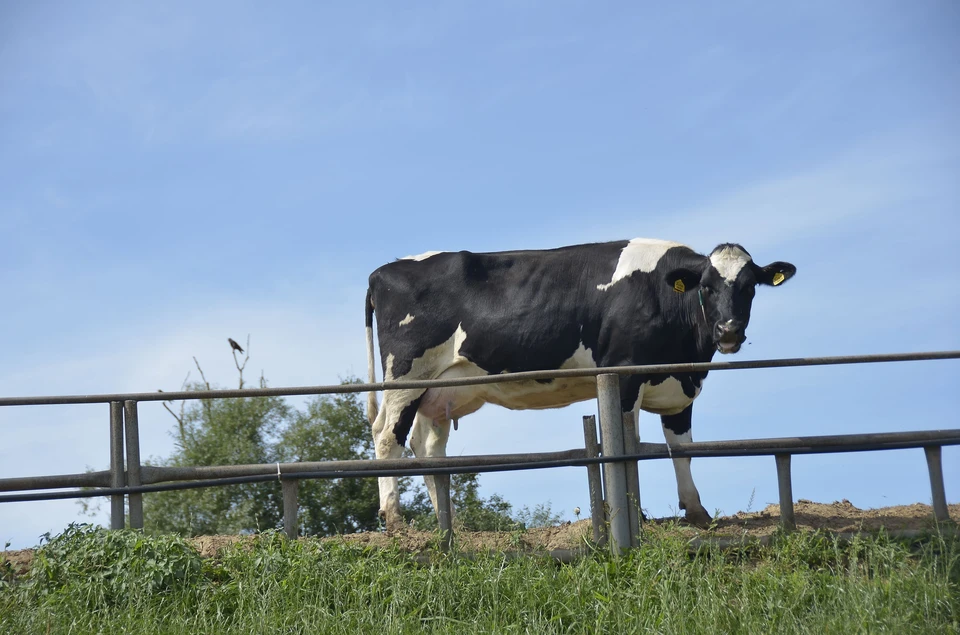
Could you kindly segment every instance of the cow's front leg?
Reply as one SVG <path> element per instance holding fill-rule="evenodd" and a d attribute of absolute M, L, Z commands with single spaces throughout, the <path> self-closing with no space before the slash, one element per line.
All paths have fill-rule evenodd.
<path fill-rule="evenodd" d="M 673 463 L 677 481 L 679 500 L 679 507 L 685 511 L 685 517 L 687 521 L 696 526 L 705 528 L 711 523 L 711 517 L 701 503 L 699 494 L 692 477 L 691 468 L 691 458 L 674 458 Z M 692 404 L 678 414 L 661 416 L 664 434 L 668 446 L 672 446 L 677 443 L 687 443 L 692 441 Z"/>

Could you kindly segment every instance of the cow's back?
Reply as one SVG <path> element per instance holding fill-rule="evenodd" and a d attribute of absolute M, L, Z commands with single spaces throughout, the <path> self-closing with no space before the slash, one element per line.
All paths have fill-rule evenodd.
<path fill-rule="evenodd" d="M 398 379 L 409 373 L 412 362 L 427 351 L 450 341 L 460 329 L 463 334 L 458 353 L 489 373 L 557 368 L 574 354 L 581 342 L 581 324 L 596 320 L 604 308 L 595 288 L 611 276 L 626 241 L 576 246 L 551 250 L 486 253 L 444 252 L 421 259 L 403 259 L 383 266 L 369 276 L 385 372 Z M 392 368 L 387 368 L 387 358 L 392 355 Z"/>

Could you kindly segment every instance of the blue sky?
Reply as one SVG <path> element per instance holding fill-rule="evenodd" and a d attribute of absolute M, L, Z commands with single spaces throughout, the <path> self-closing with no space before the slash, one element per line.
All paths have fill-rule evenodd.
<path fill-rule="evenodd" d="M 251 367 L 276 386 L 326 384 L 366 371 L 362 306 L 368 272 L 397 257 L 429 250 L 544 248 L 583 242 L 644 236 L 682 241 L 705 253 L 723 241 L 741 242 L 761 264 L 786 259 L 799 267 L 789 285 L 759 292 L 741 359 L 958 349 L 960 164 L 960 10 L 954 1 L 730 3 L 664 7 L 656 3 L 364 3 L 347 7 L 306 3 L 4 3 L 0 12 L 0 392 L 3 396 L 177 389 L 198 356 L 209 378 L 228 387 L 236 378 L 225 337 L 252 338 Z M 694 437 L 708 440 L 957 427 L 959 364 L 951 362 L 713 373 L 696 405 Z M 0 408 L 0 477 L 77 472 L 108 463 L 107 406 Z M 828 502 L 846 497 L 861 508 L 930 500 L 921 450 L 795 458 L 795 496 Z M 462 421 L 447 450 L 452 454 L 565 449 L 582 444 L 580 416 L 596 409 L 589 402 L 555 412 L 510 412 L 490 406 Z M 693 470 L 706 508 L 728 513 L 777 501 L 773 458 L 695 461 Z M 485 492 L 500 492 L 517 506 L 550 501 L 557 512 L 589 507 L 582 468 L 482 476 Z M 0 541 L 26 547 L 79 516 L 74 502 L 0 504 Z M 676 488 L 668 462 L 641 466 L 643 505 L 657 517 L 676 510 Z M 170 417 L 155 403 L 141 406 L 143 455 L 164 456 L 171 452 Z M 960 451 L 944 452 L 948 499 L 960 501 Z M 643 440 L 663 441 L 657 416 L 640 421 Z"/>

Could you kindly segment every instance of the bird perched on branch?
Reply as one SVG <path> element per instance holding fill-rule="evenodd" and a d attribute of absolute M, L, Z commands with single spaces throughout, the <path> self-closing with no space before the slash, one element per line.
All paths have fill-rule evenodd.
<path fill-rule="evenodd" d="M 244 349 L 234 340 L 232 338 L 228 338 L 228 341 L 232 349 L 233 350 L 238 352 L 242 354 L 244 353 Z"/>

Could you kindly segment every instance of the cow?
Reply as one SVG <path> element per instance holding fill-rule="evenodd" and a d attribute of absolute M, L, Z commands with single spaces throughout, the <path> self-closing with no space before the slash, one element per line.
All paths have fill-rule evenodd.
<path fill-rule="evenodd" d="M 365 305 L 369 379 L 376 382 L 373 330 L 375 312 L 384 381 L 426 380 L 474 377 L 511 372 L 711 361 L 715 353 L 736 354 L 745 340 L 756 285 L 779 286 L 797 273 L 793 264 L 778 261 L 761 268 L 740 244 L 721 243 L 707 257 L 677 242 L 639 238 L 631 240 L 576 245 L 553 249 L 485 253 L 429 252 L 396 260 L 371 273 Z M 399 458 L 407 441 L 417 457 L 445 456 L 451 423 L 490 403 L 513 409 L 556 408 L 597 397 L 595 378 L 564 378 L 447 388 L 387 390 L 379 407 L 374 391 L 368 394 L 367 410 L 377 458 Z M 621 411 L 638 415 L 640 410 L 660 415 L 667 446 L 692 440 L 692 404 L 700 392 L 707 372 L 623 375 L 620 379 Z M 688 522 L 703 527 L 711 521 L 692 478 L 689 458 L 673 458 L 680 506 Z M 389 532 L 402 527 L 397 478 L 379 478 L 380 512 Z M 433 476 L 424 477 L 435 510 L 437 503 Z"/>

